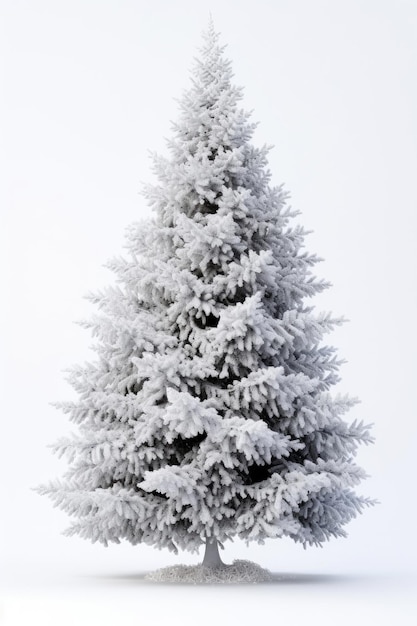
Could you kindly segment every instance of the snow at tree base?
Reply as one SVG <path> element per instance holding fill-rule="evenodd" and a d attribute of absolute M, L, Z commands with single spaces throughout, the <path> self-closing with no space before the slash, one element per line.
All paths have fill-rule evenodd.
<path fill-rule="evenodd" d="M 234 537 L 262 543 L 266 538 L 289 537 L 308 546 L 346 534 L 343 526 L 372 502 L 353 490 L 366 474 L 354 461 L 358 445 L 372 441 L 368 426 L 342 419 L 356 400 L 329 392 L 339 380 L 336 350 L 322 343 L 323 336 L 344 320 L 316 311 L 304 302 L 330 285 L 312 276 L 312 269 L 320 258 L 303 250 L 305 230 L 291 221 L 296 213 L 287 206 L 284 188 L 270 186 L 266 148 L 256 148 L 250 143 L 255 126 L 239 105 L 243 91 L 233 85 L 230 62 L 224 58 L 218 36 L 210 24 L 194 69 L 191 87 L 182 98 L 180 115 L 169 144 L 170 158 L 153 158 L 157 184 L 146 187 L 145 196 L 154 213 L 153 219 L 127 229 L 128 258 L 115 258 L 108 265 L 117 277 L 115 285 L 91 297 L 99 313 L 85 324 L 96 339 L 96 361 L 72 369 L 70 380 L 77 393 L 77 401 L 58 404 L 78 427 L 78 433 L 53 445 L 55 452 L 66 455 L 70 464 L 64 478 L 38 489 L 75 518 L 66 533 L 105 543 L 123 541 L 194 551 L 206 543 L 222 545 Z"/>

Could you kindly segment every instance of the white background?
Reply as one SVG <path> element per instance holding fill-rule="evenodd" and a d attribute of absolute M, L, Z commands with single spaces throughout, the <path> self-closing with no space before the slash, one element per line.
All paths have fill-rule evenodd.
<path fill-rule="evenodd" d="M 415 624 L 417 610 L 412 597 L 416 579 L 416 410 L 416 307 L 417 35 L 417 3 L 412 0 L 316 0 L 242 1 L 38 0 L 0 0 L 1 120 L 0 168 L 2 225 L 0 246 L 2 279 L 1 330 L 2 433 L 0 445 L 1 509 L 1 585 L 0 618 L 7 624 L 114 624 L 118 615 L 126 623 L 191 623 L 195 614 L 199 623 L 228 623 L 227 610 L 237 611 L 240 623 L 289 620 L 295 623 L 346 623 L 350 621 Z M 195 563 L 202 556 L 159 552 L 148 547 L 124 545 L 107 548 L 60 536 L 68 518 L 29 488 L 61 474 L 66 467 L 45 446 L 72 429 L 66 418 L 48 403 L 73 396 L 61 370 L 89 358 L 90 336 L 72 322 L 92 312 L 82 295 L 109 283 L 113 276 L 101 266 L 109 257 L 123 253 L 124 229 L 133 221 L 148 217 L 149 211 L 139 193 L 142 182 L 152 181 L 148 150 L 166 153 L 164 137 L 170 137 L 170 121 L 177 118 L 177 99 L 189 83 L 189 71 L 211 11 L 233 63 L 236 83 L 245 87 L 244 105 L 259 123 L 254 142 L 275 144 L 269 159 L 274 183 L 285 182 L 304 227 L 315 231 L 306 240 L 307 248 L 325 258 L 316 271 L 334 286 L 316 300 L 317 307 L 350 318 L 330 339 L 346 360 L 338 390 L 357 396 L 363 401 L 349 415 L 374 424 L 375 445 L 362 450 L 358 459 L 371 476 L 360 491 L 382 502 L 349 525 L 349 538 L 332 541 L 323 548 L 305 550 L 287 540 L 248 547 L 237 541 L 222 554 L 225 561 L 246 557 L 284 576 L 280 584 L 246 589 L 143 586 L 139 573 L 171 563 Z"/>

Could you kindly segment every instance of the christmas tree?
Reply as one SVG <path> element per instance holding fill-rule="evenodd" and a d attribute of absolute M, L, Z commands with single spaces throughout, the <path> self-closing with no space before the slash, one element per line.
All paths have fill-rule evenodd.
<path fill-rule="evenodd" d="M 234 537 L 262 543 L 266 538 L 288 537 L 307 546 L 345 535 L 344 525 L 371 502 L 353 491 L 366 474 L 353 462 L 359 444 L 372 441 L 367 425 L 345 422 L 343 416 L 356 400 L 329 393 L 337 382 L 340 363 L 334 349 L 321 343 L 324 335 L 344 320 L 306 306 L 304 301 L 329 286 L 312 275 L 312 268 L 321 259 L 303 250 L 306 230 L 291 222 L 296 213 L 287 206 L 284 188 L 271 186 L 267 162 L 268 148 L 256 148 L 250 142 L 255 126 L 239 105 L 243 92 L 232 83 L 232 70 L 211 24 L 194 68 L 192 85 L 182 98 L 180 117 L 169 145 L 170 158 L 153 157 L 158 184 L 146 187 L 145 195 L 154 212 L 154 219 L 127 229 L 128 258 L 116 258 L 108 264 L 116 276 L 115 285 L 91 297 L 99 312 L 85 323 L 96 339 L 96 361 L 73 369 L 70 378 L 78 400 L 58 404 L 78 427 L 78 434 L 55 443 L 55 452 L 68 456 L 69 468 L 63 479 L 39 488 L 76 519 L 66 532 L 106 544 L 124 539 L 176 551 L 183 549 L 194 551 L 206 544 L 204 565 L 220 565 L 218 547 Z"/>

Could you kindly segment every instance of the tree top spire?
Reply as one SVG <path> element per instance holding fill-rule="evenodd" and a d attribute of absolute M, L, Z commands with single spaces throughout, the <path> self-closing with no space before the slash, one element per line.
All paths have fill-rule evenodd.
<path fill-rule="evenodd" d="M 229 83 L 233 75 L 230 61 L 222 56 L 227 45 L 219 45 L 220 33 L 216 31 L 211 14 L 209 20 L 207 27 L 202 33 L 203 42 L 199 49 L 200 54 L 195 60 L 195 65 L 193 71 L 196 80 L 204 87 L 210 86 L 214 82 L 220 81 L 224 86 Z"/>
<path fill-rule="evenodd" d="M 206 28 L 203 32 L 203 38 L 206 40 L 214 43 L 218 41 L 220 35 L 215 29 L 213 17 L 211 11 L 209 14 L 209 18 L 208 23 Z"/>

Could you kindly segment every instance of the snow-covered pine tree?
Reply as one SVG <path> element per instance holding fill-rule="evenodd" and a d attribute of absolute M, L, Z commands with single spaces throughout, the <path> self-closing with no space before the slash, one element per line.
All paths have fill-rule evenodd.
<path fill-rule="evenodd" d="M 127 230 L 129 257 L 110 261 L 109 266 L 117 275 L 117 285 L 91 297 L 101 312 L 86 323 L 96 338 L 97 360 L 72 370 L 71 381 L 78 394 L 77 401 L 59 405 L 79 427 L 79 433 L 54 445 L 55 451 L 68 457 L 69 469 L 62 480 L 39 488 L 59 506 L 78 519 L 66 532 L 106 544 L 126 539 L 132 543 L 194 551 L 206 543 L 204 565 L 219 565 L 218 546 L 235 537 L 262 543 L 267 538 L 287 536 L 307 546 L 346 534 L 343 526 L 370 502 L 352 490 L 365 474 L 353 461 L 359 443 L 371 441 L 369 427 L 341 419 L 355 400 L 330 394 L 329 389 L 338 382 L 339 361 L 333 348 L 322 344 L 322 337 L 343 320 L 315 312 L 303 302 L 329 285 L 311 275 L 319 257 L 303 252 L 305 231 L 290 221 L 297 214 L 286 206 L 286 191 L 270 186 L 266 148 L 257 149 L 250 142 L 255 125 L 240 107 L 241 89 L 233 85 L 230 62 L 225 59 L 215 31 L 210 24 L 194 68 L 192 85 L 182 98 L 179 122 L 175 124 L 169 159 L 155 158 L 156 185 L 147 187 L 145 194 L 155 218 Z"/>

